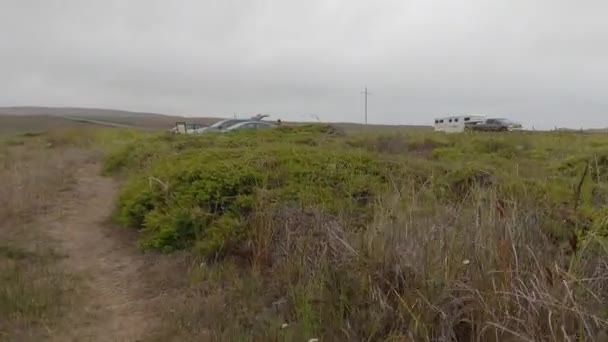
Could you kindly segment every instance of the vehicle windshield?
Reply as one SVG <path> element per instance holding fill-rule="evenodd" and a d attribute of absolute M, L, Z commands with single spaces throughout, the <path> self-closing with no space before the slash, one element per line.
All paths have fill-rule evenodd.
<path fill-rule="evenodd" d="M 218 122 L 217 122 L 210 126 L 210 128 L 218 128 L 220 129 L 232 126 L 233 125 L 236 123 L 240 122 L 242 120 L 223 120 Z"/>
<path fill-rule="evenodd" d="M 237 129 L 244 126 L 248 124 L 248 122 L 241 122 L 243 123 L 238 123 L 230 126 L 225 128 L 229 129 L 227 130 Z"/>

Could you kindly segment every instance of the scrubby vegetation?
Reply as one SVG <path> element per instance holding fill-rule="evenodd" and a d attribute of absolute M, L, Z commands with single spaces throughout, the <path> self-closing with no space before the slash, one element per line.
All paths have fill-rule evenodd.
<path fill-rule="evenodd" d="M 207 303 L 189 303 L 206 308 L 190 308 L 189 315 L 177 318 L 187 335 L 204 325 L 219 338 L 286 340 L 319 337 L 329 340 L 393 340 L 408 337 L 415 340 L 584 340 L 604 337 L 608 326 L 608 223 L 606 178 L 608 174 L 608 137 L 597 135 L 561 133 L 530 133 L 439 135 L 420 131 L 386 136 L 370 133 L 347 135 L 328 126 L 308 126 L 270 131 L 201 136 L 153 135 L 130 144 L 107 159 L 105 171 L 129 177 L 117 204 L 117 220 L 140 231 L 142 247 L 168 251 L 191 249 L 206 261 L 192 270 L 191 278 L 204 282 L 222 309 L 214 315 Z M 204 310 L 211 319 L 201 320 L 197 310 Z"/>

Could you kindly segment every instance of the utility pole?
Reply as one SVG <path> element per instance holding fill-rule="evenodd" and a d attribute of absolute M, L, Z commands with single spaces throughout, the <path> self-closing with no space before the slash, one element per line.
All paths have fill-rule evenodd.
<path fill-rule="evenodd" d="M 373 93 L 368 92 L 368 89 L 366 85 L 365 87 L 365 91 L 361 93 L 364 94 L 365 94 L 365 125 L 367 125 L 368 121 L 368 95 L 370 95 Z"/>

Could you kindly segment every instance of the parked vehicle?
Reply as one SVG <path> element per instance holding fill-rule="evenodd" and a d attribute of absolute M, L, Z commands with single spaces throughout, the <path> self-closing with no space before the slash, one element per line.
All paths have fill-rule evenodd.
<path fill-rule="evenodd" d="M 194 123 L 176 122 L 176 123 L 175 127 L 171 128 L 168 132 L 174 133 L 187 134 L 191 134 L 196 132 L 206 127 L 203 125 Z"/>
<path fill-rule="evenodd" d="M 199 129 L 193 132 L 196 133 L 201 133 L 222 132 L 231 130 L 233 126 L 239 125 L 247 123 L 261 123 L 264 121 L 260 121 L 264 118 L 269 116 L 265 115 L 259 114 L 249 119 L 227 119 L 219 121 L 210 126 Z"/>
<path fill-rule="evenodd" d="M 259 121 L 244 121 L 246 122 L 241 122 L 231 126 L 222 131 L 227 132 L 238 130 L 255 129 L 263 129 L 272 128 L 277 126 L 277 124 L 269 122 Z"/>
<path fill-rule="evenodd" d="M 236 124 L 249 121 L 249 119 L 225 119 L 227 120 L 222 120 L 215 123 L 207 127 L 204 127 L 197 130 L 193 133 L 201 133 L 211 131 L 219 131 L 224 130 L 229 127 Z"/>
<path fill-rule="evenodd" d="M 451 133 L 464 132 L 468 128 L 485 121 L 485 116 L 475 115 L 469 115 L 465 116 L 452 116 L 440 118 L 436 118 L 434 124 L 434 130 L 438 132 L 446 132 Z"/>
<path fill-rule="evenodd" d="M 233 126 L 241 123 L 252 122 L 260 122 L 264 118 L 269 116 L 265 115 L 259 114 L 249 119 L 229 119 L 221 120 L 209 126 L 202 125 L 194 123 L 176 122 L 176 126 L 170 129 L 169 128 L 169 132 L 183 134 L 197 134 L 211 132 L 215 132 L 224 131 Z"/>
<path fill-rule="evenodd" d="M 522 125 L 507 119 L 501 118 L 490 118 L 482 122 L 475 125 L 471 126 L 471 129 L 477 131 L 510 131 L 522 129 Z"/>

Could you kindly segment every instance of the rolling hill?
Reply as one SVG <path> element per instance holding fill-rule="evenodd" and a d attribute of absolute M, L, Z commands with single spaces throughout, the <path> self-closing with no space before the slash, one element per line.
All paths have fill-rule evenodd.
<path fill-rule="evenodd" d="M 7 124 L 16 124 L 22 126 L 26 126 L 31 125 L 44 128 L 47 124 L 51 127 L 62 126 L 66 124 L 72 125 L 75 121 L 79 124 L 90 124 L 129 127 L 135 127 L 147 129 L 164 129 L 172 127 L 178 121 L 183 121 L 207 124 L 216 120 L 212 118 L 198 118 L 142 112 L 138 112 L 108 109 L 90 108 L 68 107 L 38 107 L 29 106 L 25 107 L 0 107 L 0 122 Z"/>

